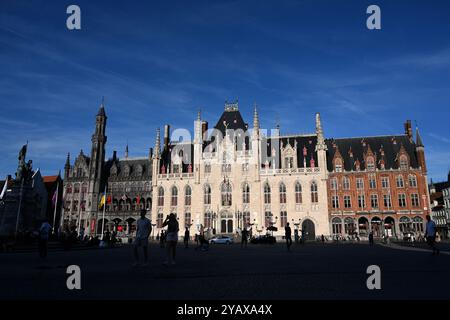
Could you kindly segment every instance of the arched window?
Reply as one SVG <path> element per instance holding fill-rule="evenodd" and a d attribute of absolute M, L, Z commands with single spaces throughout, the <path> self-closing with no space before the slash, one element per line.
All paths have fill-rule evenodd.
<path fill-rule="evenodd" d="M 342 164 L 342 160 L 339 158 L 335 160 L 334 165 L 335 172 L 342 172 L 343 168 Z"/>
<path fill-rule="evenodd" d="M 246 182 L 243 187 L 243 203 L 246 204 L 250 203 L 250 188 L 248 184 Z"/>
<path fill-rule="evenodd" d="M 300 183 L 298 182 L 296 182 L 295 187 L 295 200 L 296 204 L 301 204 L 302 202 L 302 187 Z"/>
<path fill-rule="evenodd" d="M 185 190 L 185 204 L 186 206 L 190 206 L 191 205 L 192 191 L 190 186 L 187 186 Z"/>
<path fill-rule="evenodd" d="M 367 157 L 366 162 L 367 166 L 366 164 L 366 168 L 368 171 L 372 171 L 375 170 L 375 165 L 374 158 L 372 157 Z"/>
<path fill-rule="evenodd" d="M 347 177 L 343 177 L 343 189 L 345 190 L 349 190 L 350 188 L 350 179 Z"/>
<path fill-rule="evenodd" d="M 333 178 L 331 179 L 330 180 L 330 186 L 331 190 L 337 190 L 338 188 L 337 178 Z"/>
<path fill-rule="evenodd" d="M 71 194 L 72 192 L 72 185 L 70 184 L 66 186 L 66 192 L 67 194 Z"/>
<path fill-rule="evenodd" d="M 318 203 L 318 192 L 317 183 L 313 181 L 311 184 L 311 202 L 314 203 Z"/>
<path fill-rule="evenodd" d="M 80 183 L 79 185 L 78 183 L 74 185 L 74 193 L 79 193 L 80 191 Z"/>
<path fill-rule="evenodd" d="M 204 188 L 204 204 L 207 205 L 211 204 L 211 187 L 209 185 L 205 185 Z"/>
<path fill-rule="evenodd" d="M 158 206 L 164 206 L 164 189 L 163 187 L 159 187 L 158 190 Z"/>
<path fill-rule="evenodd" d="M 409 175 L 409 186 L 412 187 L 417 187 L 417 180 L 415 175 Z"/>
<path fill-rule="evenodd" d="M 228 182 L 224 182 L 221 187 L 221 198 L 222 206 L 228 206 L 232 205 L 232 188 L 230 183 Z"/>
<path fill-rule="evenodd" d="M 280 203 L 286 203 L 286 187 L 284 183 L 281 183 L 279 187 L 280 199 Z"/>
<path fill-rule="evenodd" d="M 171 206 L 177 206 L 178 192 L 178 191 L 177 187 L 173 186 L 171 190 Z"/>
<path fill-rule="evenodd" d="M 267 182 L 264 186 L 264 203 L 266 204 L 270 204 L 271 202 L 271 191 L 270 187 L 268 183 Z"/>

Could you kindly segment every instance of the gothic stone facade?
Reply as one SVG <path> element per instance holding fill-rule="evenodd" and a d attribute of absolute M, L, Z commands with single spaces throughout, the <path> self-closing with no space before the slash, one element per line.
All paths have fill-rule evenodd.
<path fill-rule="evenodd" d="M 92 148 L 90 158 L 80 153 L 72 167 L 68 158 L 65 169 L 64 194 L 64 224 L 85 228 L 88 233 L 101 233 L 101 229 L 116 230 L 125 235 L 133 233 L 140 209 L 146 208 L 154 226 L 154 235 L 160 232 L 163 220 L 170 213 L 176 213 L 181 229 L 189 227 L 191 234 L 203 229 L 211 234 L 236 233 L 246 226 L 254 234 L 264 234 L 269 231 L 278 236 L 284 235 L 284 227 L 288 221 L 294 230 L 301 230 L 306 238 L 312 239 L 321 235 L 353 235 L 357 232 L 363 236 L 371 229 L 379 236 L 382 232 L 393 234 L 413 227 L 422 232 L 424 216 L 428 211 L 429 196 L 427 191 L 424 149 L 418 134 L 416 143 L 412 139 L 410 124 L 407 133 L 401 136 L 365 137 L 346 139 L 325 139 L 319 113 L 315 116 L 315 133 L 300 135 L 281 135 L 278 128 L 267 132 L 260 128 L 258 114 L 255 106 L 252 128 L 243 120 L 237 103 L 226 103 L 224 112 L 214 127 L 210 129 L 199 113 L 194 123 L 194 137 L 176 131 L 170 137 L 170 126 L 165 126 L 163 144 L 158 129 L 154 149 L 150 151 L 148 158 L 134 159 L 118 159 L 115 152 L 112 158 L 105 161 L 105 142 L 106 114 L 102 105 L 97 115 L 95 132 L 92 137 Z M 97 205 L 106 187 L 108 201 L 105 210 L 100 210 Z"/>

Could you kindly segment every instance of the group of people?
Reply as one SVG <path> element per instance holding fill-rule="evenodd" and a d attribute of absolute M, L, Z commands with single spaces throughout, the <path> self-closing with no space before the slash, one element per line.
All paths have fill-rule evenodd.
<path fill-rule="evenodd" d="M 151 221 L 146 216 L 146 210 L 141 210 L 141 217 L 137 221 L 136 237 L 133 244 L 134 246 L 134 257 L 135 261 L 133 266 L 139 266 L 139 248 L 142 248 L 143 254 L 143 265 L 148 266 L 148 247 L 149 239 L 152 229 Z M 172 266 L 176 264 L 175 262 L 176 250 L 178 240 L 179 224 L 174 213 L 170 213 L 166 218 L 162 225 L 163 228 L 167 226 L 167 231 L 161 234 L 160 238 L 164 239 L 160 242 L 166 245 L 167 260 L 162 264 L 166 266 Z"/>

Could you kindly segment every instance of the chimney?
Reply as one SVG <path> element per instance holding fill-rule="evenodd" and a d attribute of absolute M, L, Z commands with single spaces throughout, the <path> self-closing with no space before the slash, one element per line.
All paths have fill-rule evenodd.
<path fill-rule="evenodd" d="M 407 120 L 404 125 L 405 133 L 411 140 L 413 136 L 411 121 L 412 120 Z"/>
<path fill-rule="evenodd" d="M 203 139 L 207 138 L 205 136 L 206 131 L 207 133 L 208 127 L 208 122 L 206 121 L 202 121 L 202 135 Z"/>
<path fill-rule="evenodd" d="M 164 127 L 164 149 L 167 149 L 169 144 L 170 127 L 170 125 L 166 124 Z"/>

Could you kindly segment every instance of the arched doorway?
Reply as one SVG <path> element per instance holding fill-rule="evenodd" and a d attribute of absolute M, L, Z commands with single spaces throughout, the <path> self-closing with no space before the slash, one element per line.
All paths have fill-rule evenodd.
<path fill-rule="evenodd" d="M 389 237 L 395 237 L 396 235 L 396 231 L 395 220 L 391 217 L 386 217 L 384 221 L 384 234 Z"/>
<path fill-rule="evenodd" d="M 368 235 L 369 223 L 367 218 L 365 217 L 361 217 L 358 219 L 359 231 L 360 236 L 366 236 Z"/>
<path fill-rule="evenodd" d="M 381 237 L 382 233 L 382 222 L 380 218 L 378 217 L 373 217 L 371 220 L 371 226 L 372 232 L 374 237 Z"/>
<path fill-rule="evenodd" d="M 303 236 L 305 240 L 315 240 L 315 227 L 314 223 L 311 220 L 307 219 L 302 222 L 302 236 Z"/>
<path fill-rule="evenodd" d="M 233 215 L 230 213 L 226 211 L 224 212 L 222 212 L 220 216 L 220 233 L 225 234 L 229 234 L 233 233 Z"/>

